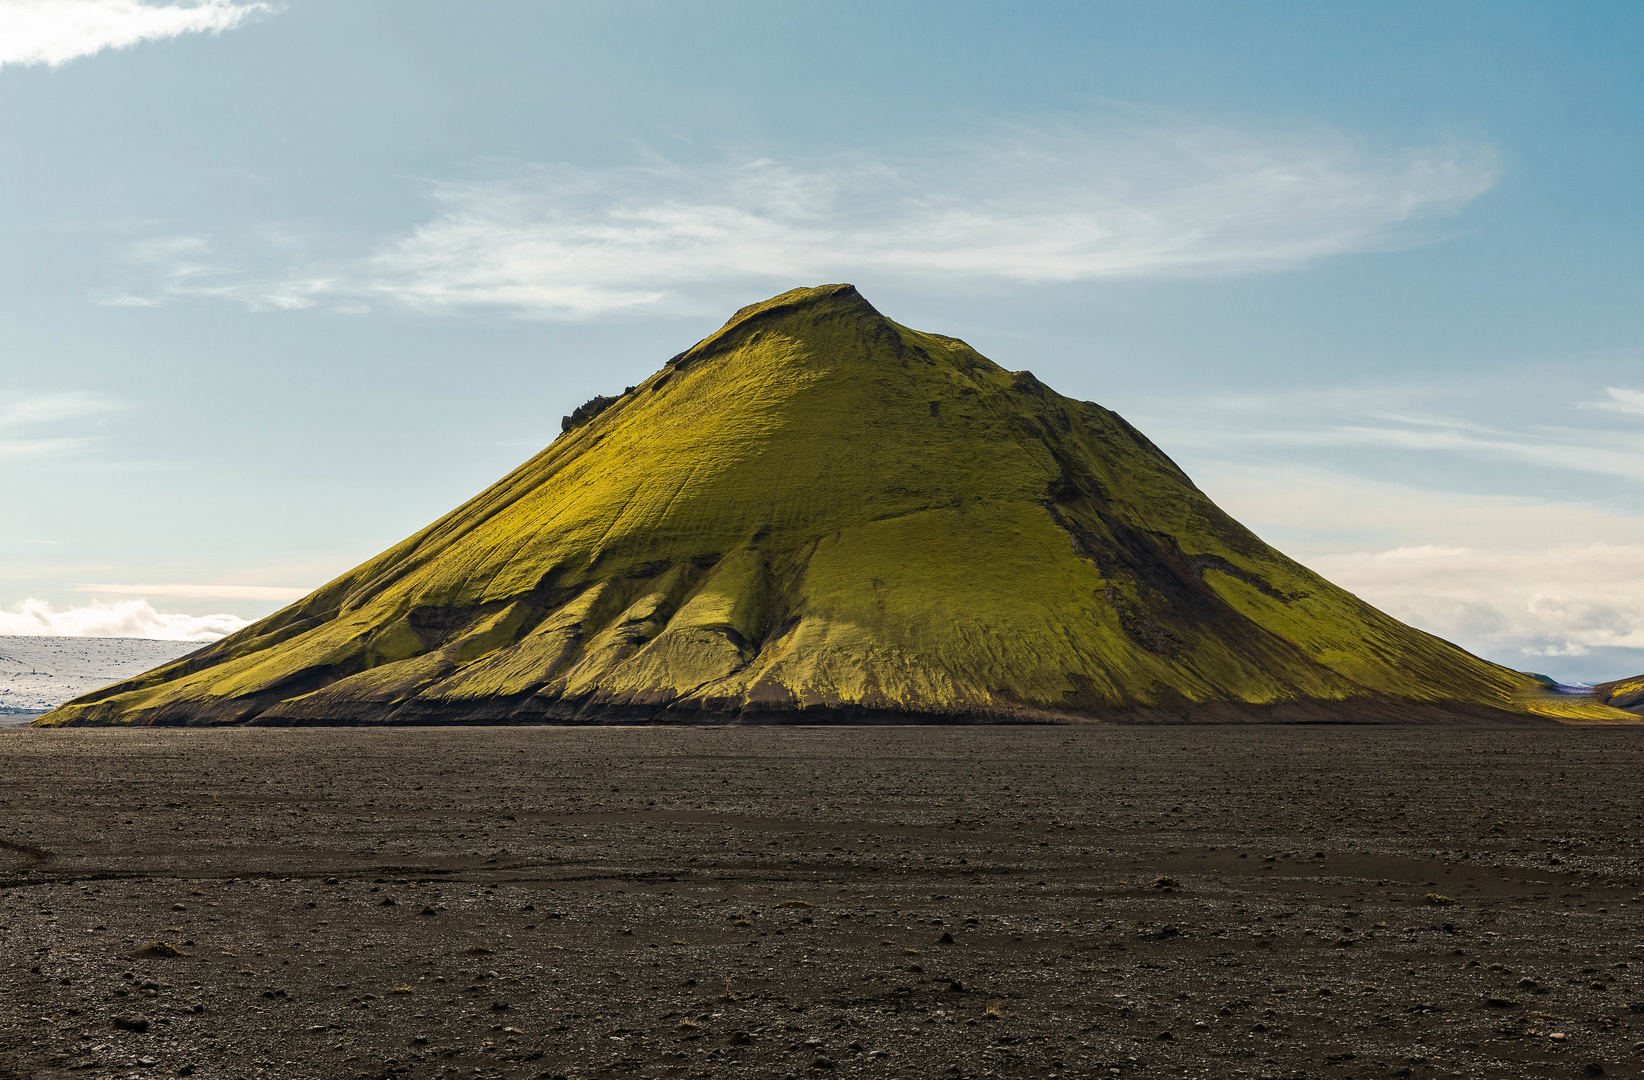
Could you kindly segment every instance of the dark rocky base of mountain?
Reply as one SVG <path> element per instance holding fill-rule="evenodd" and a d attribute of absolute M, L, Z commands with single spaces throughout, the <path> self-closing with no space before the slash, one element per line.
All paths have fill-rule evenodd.
<path fill-rule="evenodd" d="M 683 707 L 556 703 L 557 708 L 534 709 L 511 702 L 488 703 L 484 709 L 411 705 L 373 709 L 368 706 L 326 717 L 260 716 L 244 724 L 251 727 L 433 727 L 489 725 L 581 727 L 644 725 L 701 727 L 734 726 L 962 725 L 991 724 L 1065 725 L 1210 724 L 1465 726 L 1548 727 L 1558 722 L 1545 717 L 1461 703 L 1432 704 L 1386 701 L 1345 704 L 1299 702 L 1268 706 L 1215 702 L 1174 709 L 1145 707 L 1085 713 L 1054 713 L 1042 710 L 982 713 L 909 712 L 858 708 L 723 712 Z M 214 727 L 240 724 L 232 715 L 215 721 L 192 712 L 174 718 L 160 717 L 149 722 L 158 727 Z"/>

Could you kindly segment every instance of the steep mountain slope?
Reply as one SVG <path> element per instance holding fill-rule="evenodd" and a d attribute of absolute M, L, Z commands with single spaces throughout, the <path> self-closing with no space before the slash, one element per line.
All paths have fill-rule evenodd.
<path fill-rule="evenodd" d="M 1182 720 L 1284 719 L 1416 721 L 1533 719 L 1539 684 L 1391 619 L 1274 551 L 1214 506 L 1168 458 L 1114 412 L 1057 395 L 1026 372 L 1008 373 L 956 339 L 913 331 L 886 320 L 848 284 L 793 291 L 748 308 L 630 392 L 579 408 L 558 440 L 509 476 L 428 528 L 285 610 L 180 661 L 68 704 L 39 723 L 279 724 L 788 719 Z M 1587 719 L 1629 716 L 1594 704 Z"/>

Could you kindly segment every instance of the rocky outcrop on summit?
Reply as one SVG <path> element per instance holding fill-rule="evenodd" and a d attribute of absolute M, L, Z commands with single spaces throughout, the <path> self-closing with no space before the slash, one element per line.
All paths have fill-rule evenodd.
<path fill-rule="evenodd" d="M 1273 550 L 1217 508 L 1154 444 L 1109 409 L 1060 396 L 1026 372 L 1007 372 L 957 339 L 914 331 L 886 319 L 847 284 L 795 290 L 746 309 L 638 386 L 579 409 L 555 443 L 489 489 L 404 542 L 277 614 L 177 662 L 71 702 L 39 724 L 355 724 L 517 722 L 1006 721 L 1223 721 L 1538 722 L 1541 684 L 1397 622 Z M 1637 719 L 1595 703 L 1561 706 L 1561 719 Z"/>

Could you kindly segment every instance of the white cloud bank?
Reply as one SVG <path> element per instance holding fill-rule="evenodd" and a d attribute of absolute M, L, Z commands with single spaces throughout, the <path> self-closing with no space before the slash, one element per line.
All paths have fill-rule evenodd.
<path fill-rule="evenodd" d="M 236 26 L 253 15 L 273 12 L 270 3 L 238 3 L 233 0 L 202 0 L 192 3 L 154 5 L 133 0 L 0 0 L 0 66 L 45 64 L 55 66 L 111 48 L 121 48 L 144 42 L 200 32 L 218 33 Z"/>
<path fill-rule="evenodd" d="M 1598 648 L 1644 649 L 1644 545 L 1593 544 L 1526 550 L 1496 550 L 1430 545 L 1317 557 L 1308 561 L 1313 569 L 1397 618 L 1441 635 L 1493 646 L 1501 660 L 1511 650 L 1527 656 L 1583 656 Z M 1614 678 L 1638 673 L 1615 671 Z"/>
<path fill-rule="evenodd" d="M 542 164 L 489 180 L 434 186 L 435 217 L 366 257 L 259 274 L 214 261 L 212 241 L 189 235 L 149 241 L 134 254 L 162 274 L 158 290 L 125 290 L 105 303 L 150 304 L 162 296 L 216 296 L 273 311 L 330 302 L 344 311 L 379 302 L 438 314 L 483 309 L 547 318 L 581 318 L 631 310 L 695 310 L 708 289 L 765 280 L 789 285 L 873 273 L 1054 282 L 1174 275 L 1234 274 L 1282 270 L 1332 255 L 1415 246 L 1433 238 L 1414 226 L 1463 205 L 1493 187 L 1497 172 L 1488 150 L 1445 145 L 1378 154 L 1336 134 L 1276 135 L 1174 124 L 1149 130 L 1011 129 L 971 145 L 943 147 L 920 159 L 896 160 L 857 155 L 807 162 L 761 160 L 692 165 L 661 162 L 604 171 Z"/>
<path fill-rule="evenodd" d="M 86 606 L 55 610 L 45 601 L 28 598 L 9 611 L 0 608 L 0 636 L 126 637 L 192 641 L 209 641 L 219 639 L 249 624 L 247 620 L 226 613 L 198 616 L 158 612 L 145 599 L 109 603 L 95 602 Z"/>

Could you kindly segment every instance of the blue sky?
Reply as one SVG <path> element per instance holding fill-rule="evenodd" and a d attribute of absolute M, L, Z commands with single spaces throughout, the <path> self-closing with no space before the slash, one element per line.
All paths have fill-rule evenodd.
<path fill-rule="evenodd" d="M 1644 671 L 1644 224 L 1639 207 L 1644 10 L 1629 4 L 929 3 L 320 2 L 165 4 L 124 0 L 0 0 L 0 632 L 215 634 L 351 567 L 473 494 L 557 435 L 559 417 L 590 396 L 635 382 L 744 304 L 793 286 L 848 279 L 898 322 L 962 337 L 1002 364 L 1121 411 L 1176 457 L 1217 501 L 1279 547 L 1399 616 L 1512 666 L 1588 681 Z"/>

